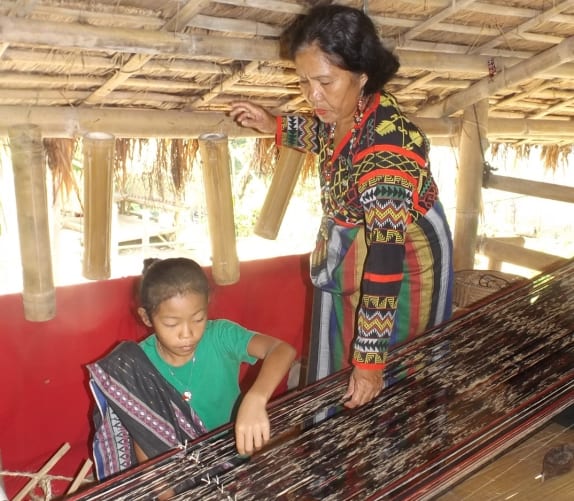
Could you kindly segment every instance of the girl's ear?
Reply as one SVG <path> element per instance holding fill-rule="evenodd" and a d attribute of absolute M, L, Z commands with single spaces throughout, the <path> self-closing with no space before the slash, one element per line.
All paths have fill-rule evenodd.
<path fill-rule="evenodd" d="M 147 313 L 143 307 L 138 307 L 137 312 L 140 318 L 145 325 L 149 327 L 152 327 L 152 323 Z"/>

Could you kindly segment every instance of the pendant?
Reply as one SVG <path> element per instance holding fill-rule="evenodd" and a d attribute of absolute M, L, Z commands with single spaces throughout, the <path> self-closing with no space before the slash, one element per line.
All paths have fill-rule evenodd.
<path fill-rule="evenodd" d="M 187 402 L 189 402 L 191 400 L 192 396 L 191 392 L 189 391 L 184 391 L 182 395 L 184 400 Z"/>

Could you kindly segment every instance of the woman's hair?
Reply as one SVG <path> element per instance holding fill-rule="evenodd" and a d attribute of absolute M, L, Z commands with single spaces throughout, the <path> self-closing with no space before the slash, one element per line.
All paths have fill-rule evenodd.
<path fill-rule="evenodd" d="M 140 304 L 145 310 L 150 319 L 155 311 L 162 302 L 175 296 L 191 293 L 204 294 L 207 298 L 209 294 L 209 283 L 205 273 L 198 263 L 188 258 L 174 258 L 162 259 L 150 258 L 144 260 L 143 274 L 140 282 L 139 293 Z"/>
<path fill-rule="evenodd" d="M 309 10 L 307 14 L 298 18 L 283 34 L 282 43 L 287 52 L 287 56 L 293 61 L 298 51 L 315 43 L 329 58 L 331 62 L 342 69 L 355 73 L 365 73 L 368 78 L 364 90 L 367 95 L 380 90 L 394 75 L 400 66 L 397 58 L 383 46 L 373 22 L 368 16 L 358 9 L 336 4 L 318 6 Z"/>

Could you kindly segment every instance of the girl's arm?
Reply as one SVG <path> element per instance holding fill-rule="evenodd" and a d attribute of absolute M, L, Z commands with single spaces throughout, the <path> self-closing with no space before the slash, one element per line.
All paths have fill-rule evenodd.
<path fill-rule="evenodd" d="M 263 446 L 270 439 L 270 424 L 266 409 L 266 405 L 277 387 L 287 374 L 296 356 L 296 350 L 287 343 L 272 337 L 256 333 L 251 339 L 248 345 L 248 354 L 264 361 L 256 379 L 243 398 L 237 414 L 235 425 L 236 448 L 240 454 L 249 454 Z"/>

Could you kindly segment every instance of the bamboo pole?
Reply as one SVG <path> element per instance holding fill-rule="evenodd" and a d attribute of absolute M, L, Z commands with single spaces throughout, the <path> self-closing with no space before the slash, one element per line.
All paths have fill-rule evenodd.
<path fill-rule="evenodd" d="M 254 233 L 264 238 L 274 240 L 276 238 L 297 181 L 299 174 L 306 158 L 306 154 L 292 148 L 281 147 L 275 172 L 260 214 L 254 229 Z"/>
<path fill-rule="evenodd" d="M 72 138 L 93 130 L 97 127 L 119 137 L 130 138 L 171 138 L 176 137 L 197 138 L 207 130 L 215 129 L 231 137 L 271 137 L 271 134 L 263 134 L 251 129 L 242 128 L 229 117 L 221 112 L 201 111 L 182 111 L 145 109 L 128 109 L 39 106 L 0 106 L 0 135 L 4 135 L 8 128 L 14 123 L 29 121 L 41 126 L 43 137 Z M 574 125 L 566 121 L 560 121 L 560 131 L 556 130 L 556 120 L 530 120 L 521 118 L 521 120 L 501 119 L 500 134 L 507 133 L 525 135 L 532 133 L 546 137 L 574 138 Z M 460 133 L 460 120 L 456 118 L 431 119 L 413 115 L 408 116 L 431 138 L 450 138 Z M 498 119 L 493 119 L 493 133 L 499 133 Z"/>
<path fill-rule="evenodd" d="M 482 238 L 477 248 L 478 252 L 488 257 L 494 257 L 498 260 L 510 263 L 534 270 L 541 271 L 552 265 L 562 263 L 567 261 L 565 258 L 526 248 L 494 238 Z"/>
<path fill-rule="evenodd" d="M 514 245 L 520 247 L 524 247 L 525 240 L 524 237 L 519 236 L 515 237 L 498 237 L 493 239 L 504 244 Z M 502 261 L 499 256 L 495 255 L 490 255 L 488 263 L 488 269 L 497 271 L 501 271 L 502 265 Z M 477 249 L 481 247 L 479 243 Z"/>
<path fill-rule="evenodd" d="M 111 273 L 110 257 L 112 236 L 111 231 L 113 191 L 113 168 L 115 141 L 113 134 L 94 132 L 85 135 L 83 139 L 84 163 L 84 236 L 83 273 L 85 278 L 96 280 L 109 278 Z"/>
<path fill-rule="evenodd" d="M 563 202 L 574 203 L 574 188 L 566 186 L 527 180 L 516 178 L 489 174 L 485 188 L 489 188 L 536 197 L 559 201 Z"/>
<path fill-rule="evenodd" d="M 487 146 L 485 141 L 486 135 L 486 125 L 488 114 L 488 101 L 484 100 L 465 109 L 459 149 L 460 165 L 457 182 L 456 197 L 456 215 L 454 227 L 454 270 L 474 269 L 475 253 L 479 218 L 481 203 L 481 192 L 484 161 L 483 153 Z"/>
<path fill-rule="evenodd" d="M 227 137 L 223 134 L 209 133 L 201 135 L 198 139 L 200 153 L 202 160 L 202 169 L 207 209 L 207 213 L 212 252 L 212 273 L 214 281 L 218 284 L 223 285 L 233 284 L 239 280 L 239 261 L 237 256 L 233 202 L 231 185 L 230 162 Z"/>
<path fill-rule="evenodd" d="M 46 168 L 40 128 L 35 125 L 15 125 L 9 131 L 14 177 L 21 257 L 23 276 L 23 301 L 25 318 L 30 321 L 44 321 L 52 319 L 56 312 L 56 302 L 52 266 L 46 180 Z"/>

